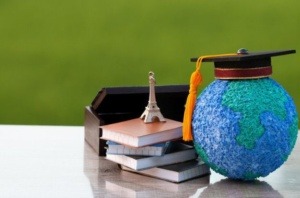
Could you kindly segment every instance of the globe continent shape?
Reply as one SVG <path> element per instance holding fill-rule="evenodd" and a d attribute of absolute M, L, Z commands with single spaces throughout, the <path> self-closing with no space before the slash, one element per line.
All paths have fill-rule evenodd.
<path fill-rule="evenodd" d="M 201 158 L 215 171 L 229 178 L 247 180 L 252 180 L 258 177 L 264 177 L 278 168 L 286 161 L 294 146 L 297 138 L 298 128 L 298 117 L 295 105 L 292 99 L 282 86 L 270 78 L 261 78 L 263 79 L 239 80 L 216 80 L 209 85 L 198 97 L 193 115 L 192 125 L 195 149 Z"/>

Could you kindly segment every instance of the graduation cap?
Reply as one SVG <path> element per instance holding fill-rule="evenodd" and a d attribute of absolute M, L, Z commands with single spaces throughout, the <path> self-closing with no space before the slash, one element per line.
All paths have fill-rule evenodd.
<path fill-rule="evenodd" d="M 189 94 L 186 101 L 184 116 L 183 121 L 183 140 L 188 141 L 192 140 L 191 125 L 192 115 L 195 105 L 197 93 L 198 86 L 202 83 L 202 76 L 200 70 L 202 62 L 214 62 L 215 70 L 214 68 L 216 78 L 219 79 L 229 80 L 230 79 L 234 80 L 243 79 L 255 79 L 267 77 L 272 74 L 271 57 L 276 56 L 290 54 L 297 52 L 294 50 L 283 50 L 277 51 L 257 52 L 249 53 L 247 49 L 241 48 L 236 53 L 215 55 L 201 56 L 198 58 L 191 58 L 191 62 L 196 62 L 196 70 L 192 74 L 190 80 L 190 85 Z"/>
<path fill-rule="evenodd" d="M 271 57 L 295 53 L 297 51 L 293 50 L 267 51 L 263 52 L 250 52 L 243 48 L 238 50 L 236 54 L 215 55 L 209 56 L 205 56 L 202 58 L 202 62 L 214 62 L 215 69 L 214 70 L 216 79 L 250 79 L 266 77 L 270 76 L 272 73 Z M 199 61 L 199 58 L 191 58 L 191 62 L 195 62 Z"/>

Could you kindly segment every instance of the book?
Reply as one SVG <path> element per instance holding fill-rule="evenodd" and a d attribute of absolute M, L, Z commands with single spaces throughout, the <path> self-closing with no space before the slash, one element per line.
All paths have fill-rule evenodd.
<path fill-rule="evenodd" d="M 128 120 L 119 122 L 111 124 L 100 126 L 102 130 L 102 134 L 101 139 L 109 140 L 125 145 L 135 147 L 139 147 L 146 146 L 158 143 L 177 139 L 182 138 L 182 122 L 177 121 L 170 119 L 166 119 L 166 122 L 160 122 L 146 123 L 140 118 L 135 118 Z"/>
<path fill-rule="evenodd" d="M 140 174 L 156 178 L 173 182 L 178 183 L 210 174 L 210 168 L 202 161 L 195 160 L 192 160 L 188 161 L 174 164 L 157 167 L 147 169 L 143 170 L 135 170 L 130 168 L 120 164 L 120 168 L 123 170 Z"/>
<path fill-rule="evenodd" d="M 197 155 L 193 146 L 182 143 L 178 141 L 172 141 L 169 145 L 167 149 L 165 154 L 161 156 L 135 156 L 111 154 L 106 154 L 106 159 L 122 165 L 126 166 L 135 170 L 139 170 L 160 166 L 182 162 L 194 159 L 198 158 L 197 157 Z"/>
<path fill-rule="evenodd" d="M 147 146 L 141 147 L 132 147 L 124 145 L 112 141 L 108 141 L 106 142 L 107 146 L 107 149 L 106 154 L 112 154 L 127 155 L 131 155 L 150 156 L 160 156 L 164 154 L 167 148 L 170 143 L 169 141 L 155 144 Z"/>

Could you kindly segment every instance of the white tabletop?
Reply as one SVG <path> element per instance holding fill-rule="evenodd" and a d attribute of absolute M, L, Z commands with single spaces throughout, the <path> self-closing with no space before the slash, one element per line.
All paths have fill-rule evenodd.
<path fill-rule="evenodd" d="M 79 197 L 85 198 L 96 197 L 193 197 L 300 197 L 300 144 L 298 140 L 295 148 L 285 164 L 265 178 L 260 178 L 255 182 L 237 182 L 227 179 L 220 175 L 214 172 L 209 176 L 195 179 L 178 184 L 135 174 L 120 170 L 116 164 L 99 157 L 84 140 L 84 128 L 81 126 L 44 126 L 0 125 L 0 198 L 11 197 L 31 198 L 40 197 L 70 197 L 74 198 Z"/>

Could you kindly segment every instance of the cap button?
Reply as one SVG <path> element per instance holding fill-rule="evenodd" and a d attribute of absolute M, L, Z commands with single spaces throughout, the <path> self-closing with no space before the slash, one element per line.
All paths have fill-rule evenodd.
<path fill-rule="evenodd" d="M 240 48 L 237 52 L 237 54 L 248 54 L 248 50 L 244 48 Z"/>

